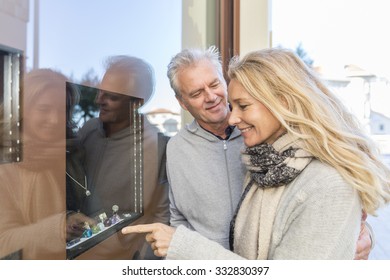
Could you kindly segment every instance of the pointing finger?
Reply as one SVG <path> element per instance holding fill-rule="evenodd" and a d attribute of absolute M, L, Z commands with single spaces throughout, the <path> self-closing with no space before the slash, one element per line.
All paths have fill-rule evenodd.
<path fill-rule="evenodd" d="M 123 228 L 122 231 L 123 234 L 138 233 L 147 233 L 152 232 L 158 228 L 159 227 L 155 224 L 143 224 L 145 225 L 128 226 Z"/>

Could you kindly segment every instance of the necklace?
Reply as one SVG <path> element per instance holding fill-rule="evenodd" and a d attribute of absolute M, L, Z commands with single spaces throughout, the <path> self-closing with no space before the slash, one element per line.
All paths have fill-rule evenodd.
<path fill-rule="evenodd" d="M 67 172 L 66 171 L 66 175 L 70 177 L 75 183 L 83 189 L 85 190 L 85 192 L 86 196 L 90 196 L 91 194 L 92 193 L 88 190 L 87 179 L 85 175 L 84 178 L 85 187 L 81 184 Z"/>

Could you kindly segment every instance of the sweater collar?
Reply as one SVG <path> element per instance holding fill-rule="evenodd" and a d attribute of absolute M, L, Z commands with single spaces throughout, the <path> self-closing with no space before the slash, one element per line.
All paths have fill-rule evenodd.
<path fill-rule="evenodd" d="M 193 122 L 189 124 L 186 125 L 186 129 L 191 133 L 195 134 L 211 142 L 215 142 L 223 140 L 219 137 L 208 131 L 200 126 L 196 120 L 193 120 Z M 230 137 L 226 140 L 230 140 L 238 137 L 241 135 L 240 131 L 236 128 L 235 127 L 231 127 L 232 132 L 231 130 Z"/>
<path fill-rule="evenodd" d="M 99 119 L 98 120 L 98 130 L 101 135 L 105 138 L 115 140 L 124 138 L 134 134 L 133 130 L 130 126 L 123 129 L 115 133 L 114 133 L 109 137 L 106 136 L 106 133 L 103 126 L 103 122 Z"/>

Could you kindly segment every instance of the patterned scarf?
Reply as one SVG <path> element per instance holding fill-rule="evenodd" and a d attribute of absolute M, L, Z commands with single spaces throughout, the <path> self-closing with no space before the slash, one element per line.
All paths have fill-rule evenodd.
<path fill-rule="evenodd" d="M 267 259 L 272 233 L 273 222 L 276 215 L 278 205 L 286 185 L 296 178 L 305 167 L 309 164 L 313 157 L 309 153 L 302 149 L 302 143 L 295 137 L 289 134 L 284 134 L 272 144 L 261 144 L 253 147 L 247 148 L 242 152 L 242 159 L 247 168 L 247 174 L 245 183 L 246 187 L 243 193 L 230 226 L 230 246 L 231 250 L 244 257 L 251 259 Z"/>

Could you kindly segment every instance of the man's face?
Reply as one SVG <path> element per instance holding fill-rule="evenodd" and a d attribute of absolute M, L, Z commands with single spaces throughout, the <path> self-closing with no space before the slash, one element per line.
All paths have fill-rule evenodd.
<path fill-rule="evenodd" d="M 127 122 L 129 119 L 129 115 L 130 97 L 123 95 L 102 90 L 100 90 L 96 98 L 96 102 L 99 106 L 100 111 L 99 112 L 99 116 L 100 120 L 104 123 L 114 124 L 118 123 Z"/>
<path fill-rule="evenodd" d="M 95 101 L 99 108 L 99 117 L 102 122 L 108 124 L 117 124 L 127 122 L 129 121 L 130 103 L 130 97 L 127 95 L 129 90 L 129 80 L 123 79 L 121 75 L 117 73 L 113 74 L 106 74 L 104 77 L 100 86 L 101 89 L 96 97 Z"/>
<path fill-rule="evenodd" d="M 191 114 L 203 128 L 207 129 L 214 124 L 220 124 L 226 121 L 229 111 L 227 100 L 227 90 L 225 82 L 218 72 L 214 65 L 209 60 L 202 60 L 195 65 L 180 71 L 177 78 L 181 86 L 180 91 L 181 95 L 176 97 L 183 109 L 189 111 Z"/>

